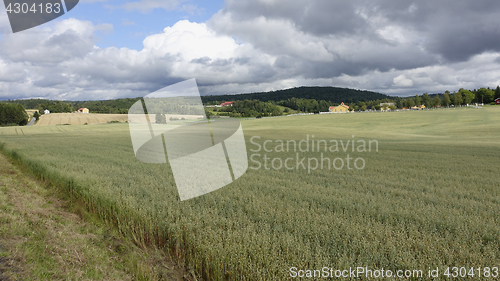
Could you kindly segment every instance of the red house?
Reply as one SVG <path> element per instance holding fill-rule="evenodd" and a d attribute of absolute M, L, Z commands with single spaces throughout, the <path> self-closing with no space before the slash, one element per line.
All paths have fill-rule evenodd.
<path fill-rule="evenodd" d="M 498 98 L 494 100 L 496 105 L 500 105 L 500 98 Z"/>
<path fill-rule="evenodd" d="M 233 102 L 223 102 L 225 103 L 221 103 L 220 106 L 232 106 L 233 104 Z"/>

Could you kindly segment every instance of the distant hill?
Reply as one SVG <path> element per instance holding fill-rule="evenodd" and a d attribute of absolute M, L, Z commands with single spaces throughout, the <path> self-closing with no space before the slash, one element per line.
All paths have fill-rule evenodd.
<path fill-rule="evenodd" d="M 213 103 L 216 101 L 236 101 L 248 99 L 248 100 L 273 101 L 278 101 L 296 98 L 323 100 L 333 103 L 354 103 L 360 101 L 364 102 L 369 101 L 395 98 L 387 95 L 375 92 L 345 88 L 331 87 L 299 87 L 290 89 L 267 92 L 249 93 L 244 94 L 228 95 L 202 96 L 202 101 L 205 103 Z"/>

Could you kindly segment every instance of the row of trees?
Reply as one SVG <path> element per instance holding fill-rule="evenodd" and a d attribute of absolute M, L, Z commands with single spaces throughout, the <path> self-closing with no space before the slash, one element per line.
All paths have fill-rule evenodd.
<path fill-rule="evenodd" d="M 216 109 L 219 116 L 242 117 L 260 117 L 275 116 L 279 116 L 283 114 L 283 112 L 280 107 L 275 104 L 271 102 L 264 102 L 256 100 L 245 100 L 236 102 L 231 106 L 227 106 Z M 214 115 L 211 111 L 206 110 L 207 117 L 211 118 L 210 117 Z"/>
<path fill-rule="evenodd" d="M 498 87 L 494 90 L 487 88 L 481 88 L 477 90 L 470 91 L 462 88 L 457 92 L 451 93 L 448 91 L 441 95 L 438 94 L 432 95 L 425 93 L 421 96 L 417 95 L 413 97 L 402 98 L 400 97 L 392 99 L 385 99 L 366 102 L 349 103 L 350 110 L 363 111 L 370 109 L 380 110 L 381 108 L 380 104 L 387 103 L 394 103 L 394 106 L 390 109 L 396 109 L 409 108 L 423 105 L 428 108 L 443 106 L 447 107 L 452 106 L 461 106 L 476 103 L 482 103 L 486 104 L 491 103 L 497 98 L 500 98 L 500 87 Z"/>
<path fill-rule="evenodd" d="M 328 111 L 330 106 L 331 106 L 331 103 L 324 100 L 320 100 L 318 101 L 314 99 L 292 98 L 290 99 L 289 99 L 277 102 L 277 104 L 286 107 L 296 110 L 309 113 L 318 112 L 324 112 Z"/>
<path fill-rule="evenodd" d="M 130 107 L 141 98 L 125 98 L 123 99 L 110 100 L 100 101 L 81 101 L 71 102 L 72 106 L 77 109 L 80 108 L 88 108 L 91 113 L 117 114 L 127 114 Z"/>
<path fill-rule="evenodd" d="M 404 101 L 404 106 L 408 107 L 424 105 L 427 107 L 448 106 L 454 105 L 455 106 L 467 105 L 473 103 L 482 103 L 487 104 L 493 102 L 495 98 L 500 98 L 500 87 L 498 87 L 494 90 L 487 88 L 481 88 L 477 90 L 472 91 L 461 88 L 458 92 L 451 93 L 447 90 L 442 96 L 438 95 L 435 95 L 432 97 L 425 93 L 421 96 L 409 97 L 404 100 L 399 100 L 398 107 L 402 107 Z"/>
<path fill-rule="evenodd" d="M 0 126 L 23 126 L 27 125 L 28 121 L 28 116 L 23 106 L 19 104 L 0 103 Z"/>
<path fill-rule="evenodd" d="M 29 109 L 38 109 L 42 113 L 46 109 L 54 113 L 58 113 L 73 112 L 77 109 L 82 108 L 88 108 L 93 113 L 122 114 L 127 114 L 129 108 L 140 98 L 126 98 L 122 99 L 99 101 L 53 101 L 42 99 L 13 100 L 6 101 L 8 103 L 15 103 L 20 104 Z"/>
<path fill-rule="evenodd" d="M 73 112 L 76 110 L 69 104 L 64 102 L 58 101 L 54 101 L 56 102 L 44 102 L 39 105 L 38 110 L 41 114 L 43 114 L 45 110 L 49 110 L 52 113 L 64 113 Z"/>

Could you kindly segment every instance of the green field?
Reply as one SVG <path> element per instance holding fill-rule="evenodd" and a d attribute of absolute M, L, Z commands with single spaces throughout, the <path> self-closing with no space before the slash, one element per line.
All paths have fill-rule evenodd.
<path fill-rule="evenodd" d="M 181 202 L 168 164 L 144 164 L 135 159 L 127 124 L 17 128 L 0 128 L 0 141 L 6 154 L 21 161 L 30 171 L 84 200 L 88 208 L 114 224 L 125 234 L 135 238 L 138 245 L 154 245 L 166 250 L 181 263 L 185 263 L 205 280 L 281 280 L 290 278 L 290 268 L 305 269 L 364 267 L 389 270 L 422 270 L 426 274 L 429 267 L 443 270 L 447 267 L 499 267 L 500 260 L 500 107 L 488 107 L 483 109 L 468 109 L 404 112 L 314 115 L 259 119 L 242 121 L 249 157 L 258 146 L 251 142 L 268 143 L 267 148 L 274 148 L 282 141 L 311 139 L 340 142 L 356 140 L 356 149 L 337 152 L 325 151 L 323 144 L 315 151 L 261 152 L 252 159 L 263 159 L 264 154 L 271 159 L 303 158 L 312 159 L 323 157 L 364 159 L 364 169 L 349 168 L 308 170 L 295 165 L 293 169 L 265 169 L 263 164 L 257 171 L 255 161 L 250 161 L 247 173 L 230 185 L 204 196 Z M 378 151 L 358 152 L 358 143 L 378 141 Z"/>

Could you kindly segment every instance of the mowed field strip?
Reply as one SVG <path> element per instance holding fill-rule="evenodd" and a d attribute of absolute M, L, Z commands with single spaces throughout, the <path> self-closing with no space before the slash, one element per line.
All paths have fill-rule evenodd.
<path fill-rule="evenodd" d="M 101 124 L 116 122 L 123 123 L 128 122 L 129 118 L 129 114 L 104 114 L 82 113 L 53 113 L 46 115 L 42 115 L 36 125 L 40 126 L 61 125 L 81 125 L 88 124 L 86 125 Z M 170 115 L 166 115 L 167 121 L 171 118 L 181 119 L 185 117 L 198 120 L 204 118 L 200 116 Z M 149 114 L 148 116 L 150 120 L 155 121 L 155 114 Z M 142 118 L 142 116 L 135 114 L 131 114 L 132 118 Z"/>
<path fill-rule="evenodd" d="M 108 123 L 114 121 L 121 122 L 125 122 L 129 119 L 127 114 L 109 114 L 77 113 L 50 113 L 52 114 L 42 115 L 39 121 L 35 124 L 38 126 L 61 125 L 69 124 L 70 125 L 99 124 Z"/>
<path fill-rule="evenodd" d="M 180 202 L 170 164 L 147 164 L 136 161 L 127 124 L 110 124 L 99 126 L 37 126 L 26 128 L 0 128 L 0 139 L 4 153 L 24 164 L 31 172 L 60 186 L 83 201 L 89 209 L 116 225 L 123 234 L 134 238 L 138 245 L 153 245 L 167 252 L 205 280 L 282 280 L 290 278 L 290 268 L 309 269 L 363 267 L 390 270 L 426 270 L 430 267 L 498 267 L 500 263 L 500 180 L 498 173 L 500 151 L 500 106 L 480 109 L 460 109 L 378 113 L 314 115 L 256 119 L 242 121 L 249 157 L 249 169 L 240 179 L 207 195 Z M 309 171 L 293 161 L 292 169 L 278 168 L 279 161 L 265 165 L 264 157 L 281 160 L 301 158 L 320 159 L 321 153 L 328 158 L 363 158 L 365 165 L 364 169 L 347 168 L 317 168 Z M 378 150 L 369 152 L 357 148 L 335 151 L 321 146 L 305 151 L 280 149 L 279 143 L 289 141 L 299 142 L 308 138 L 328 141 L 378 141 Z"/>

